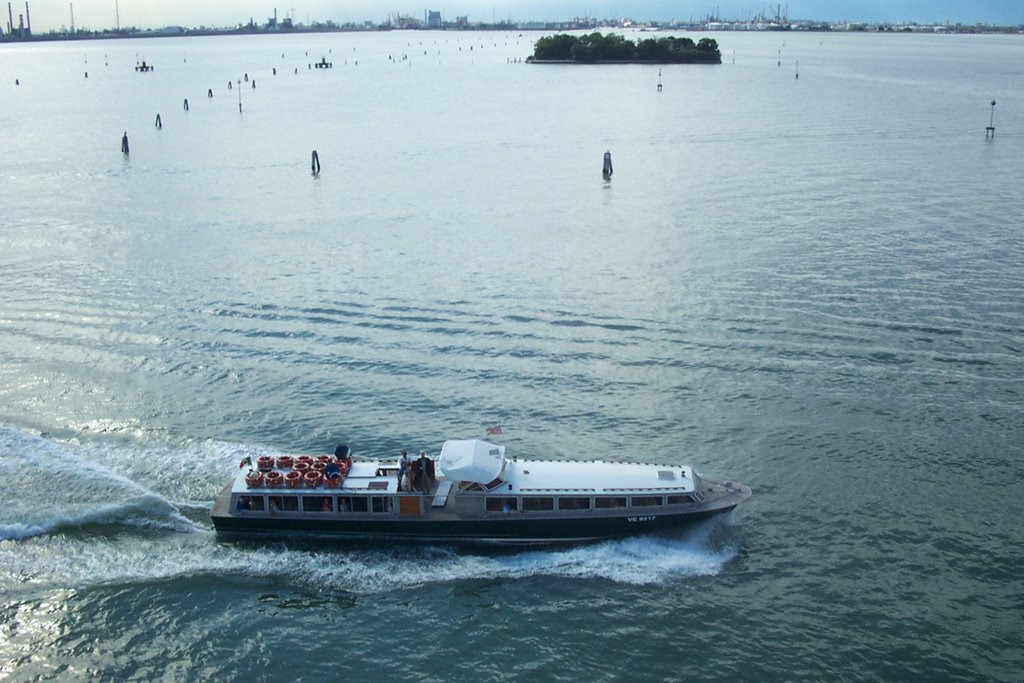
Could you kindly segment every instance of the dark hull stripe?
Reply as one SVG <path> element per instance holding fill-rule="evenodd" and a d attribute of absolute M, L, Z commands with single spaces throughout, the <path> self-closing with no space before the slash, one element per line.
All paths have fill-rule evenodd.
<path fill-rule="evenodd" d="M 375 519 L 371 518 L 349 519 L 313 519 L 308 517 L 270 516 L 212 516 L 217 532 L 237 533 L 260 532 L 326 534 L 355 538 L 384 538 L 398 540 L 444 540 L 489 543 L 548 543 L 606 539 L 676 528 L 731 510 L 734 506 L 670 514 L 557 519 L 547 518 L 523 519 L 498 516 L 493 519 L 471 520 Z"/>

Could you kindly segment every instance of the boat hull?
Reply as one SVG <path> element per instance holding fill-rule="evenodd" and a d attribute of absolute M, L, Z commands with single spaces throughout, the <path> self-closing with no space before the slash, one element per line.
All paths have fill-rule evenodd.
<path fill-rule="evenodd" d="M 729 512 L 749 496 L 749 490 L 738 489 L 728 498 L 721 498 L 710 504 L 689 510 L 607 515 L 590 511 L 586 514 L 567 516 L 550 515 L 536 516 L 526 513 L 514 513 L 477 519 L 439 519 L 430 515 L 383 518 L 371 515 L 313 515 L 246 513 L 215 511 L 211 517 L 217 532 L 227 536 L 262 534 L 292 536 L 305 534 L 335 536 L 341 539 L 473 543 L 499 545 L 578 543 L 617 538 L 681 528 L 719 514 Z"/>

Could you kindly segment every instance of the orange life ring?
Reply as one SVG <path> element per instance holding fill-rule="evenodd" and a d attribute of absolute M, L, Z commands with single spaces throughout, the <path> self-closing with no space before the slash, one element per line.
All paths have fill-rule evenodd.
<path fill-rule="evenodd" d="M 285 483 L 289 488 L 293 488 L 297 487 L 301 484 L 303 476 L 299 471 L 293 470 L 284 476 Z"/>
<path fill-rule="evenodd" d="M 278 471 L 271 471 L 266 474 L 265 479 L 265 485 L 269 488 L 275 488 L 280 487 L 283 479 L 282 473 Z"/>
<path fill-rule="evenodd" d="M 260 488 L 263 483 L 264 478 L 261 472 L 255 471 L 251 471 L 247 473 L 245 478 L 248 488 Z"/>
<path fill-rule="evenodd" d="M 339 488 L 342 481 L 342 477 L 338 476 L 333 478 L 324 478 L 324 486 L 327 488 L 333 488 L 331 489 Z"/>
<path fill-rule="evenodd" d="M 285 455 L 277 458 L 277 467 L 283 469 L 289 469 L 293 466 L 294 460 L 292 456 Z"/>
<path fill-rule="evenodd" d="M 323 475 L 321 471 L 311 470 L 305 474 L 304 479 L 306 487 L 311 488 L 319 487 L 323 479 Z"/>
<path fill-rule="evenodd" d="M 329 455 L 321 455 L 316 458 L 316 462 L 326 463 L 324 464 L 331 462 L 333 459 L 333 457 Z"/>
<path fill-rule="evenodd" d="M 313 458 L 308 455 L 300 455 L 295 458 L 295 462 L 300 462 L 313 463 Z"/>
<path fill-rule="evenodd" d="M 271 456 L 260 456 L 257 461 L 257 466 L 260 471 L 268 471 L 274 468 L 274 458 Z"/>
<path fill-rule="evenodd" d="M 303 461 L 296 461 L 293 465 L 293 470 L 297 472 L 304 473 L 309 471 L 311 467 L 310 463 Z"/>
<path fill-rule="evenodd" d="M 325 462 L 317 461 L 311 464 L 311 470 L 314 471 L 324 472 L 327 466 Z"/>

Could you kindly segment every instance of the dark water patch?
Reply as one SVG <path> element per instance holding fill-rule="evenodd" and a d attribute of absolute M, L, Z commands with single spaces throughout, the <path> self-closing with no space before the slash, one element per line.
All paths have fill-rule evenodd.
<path fill-rule="evenodd" d="M 568 320 L 549 320 L 546 324 L 556 327 L 583 328 L 588 328 L 603 329 L 616 332 L 632 332 L 647 331 L 646 327 L 632 324 L 620 323 L 605 323 L 595 322 L 591 320 L 570 319 Z"/>
<path fill-rule="evenodd" d="M 275 618 L 290 610 L 298 610 L 304 612 L 311 610 L 316 610 L 321 613 L 325 620 L 329 623 L 337 622 L 344 616 L 335 614 L 335 610 L 349 610 L 357 605 L 357 597 L 351 594 L 343 591 L 337 593 L 301 591 L 283 595 L 272 593 L 260 595 L 258 599 L 268 610 L 264 613 L 271 618 Z"/>
<path fill-rule="evenodd" d="M 224 333 L 247 337 L 254 339 L 271 339 L 304 340 L 319 338 L 316 332 L 305 330 L 285 331 L 261 329 L 255 330 L 231 329 L 224 329 Z"/>
<path fill-rule="evenodd" d="M 413 309 L 406 307 L 384 307 L 383 310 L 388 311 L 396 311 L 410 313 L 420 313 L 416 315 L 395 316 L 395 318 L 414 323 L 422 323 L 427 324 L 431 323 L 438 324 L 450 323 L 453 321 L 448 317 L 442 317 L 435 315 L 428 315 L 419 309 Z"/>
<path fill-rule="evenodd" d="M 557 320 L 549 321 L 546 323 L 553 326 L 566 327 L 585 327 L 592 326 L 591 324 L 585 321 L 576 319 L 578 320 Z"/>
<path fill-rule="evenodd" d="M 666 367 L 686 368 L 695 367 L 697 366 L 690 361 L 672 358 L 645 358 L 647 359 L 629 360 L 620 360 L 616 363 L 622 367 L 633 368 Z"/>
<path fill-rule="evenodd" d="M 404 331 L 408 331 L 412 329 L 409 325 L 397 322 L 382 322 L 376 320 L 372 321 L 364 321 L 353 323 L 354 327 L 365 328 L 375 330 Z"/>
<path fill-rule="evenodd" d="M 464 328 L 442 327 L 435 327 L 431 328 L 426 328 L 422 331 L 426 333 L 446 337 L 458 337 L 470 334 L 470 331 Z"/>
<path fill-rule="evenodd" d="M 867 354 L 866 359 L 872 362 L 887 365 L 905 365 L 913 363 L 913 359 L 902 357 L 893 352 L 883 351 L 876 351 L 871 353 Z"/>
<path fill-rule="evenodd" d="M 937 362 L 947 364 L 957 364 L 976 367 L 993 366 L 997 364 L 985 359 L 979 358 L 951 357 L 932 357 Z"/>
<path fill-rule="evenodd" d="M 888 321 L 868 320 L 850 320 L 848 323 L 870 329 L 880 329 L 893 332 L 908 332 L 938 336 L 946 336 L 953 337 L 962 336 L 964 331 L 956 328 L 943 328 L 932 326 L 925 326 L 906 323 L 900 323 Z"/>
<path fill-rule="evenodd" d="M 333 335 L 323 339 L 325 342 L 333 347 L 345 347 L 353 345 L 364 344 L 370 343 L 365 337 L 355 336 L 343 336 Z"/>
<path fill-rule="evenodd" d="M 530 340 L 551 341 L 553 338 L 538 331 L 519 330 L 514 332 L 504 329 L 493 329 L 491 330 L 475 331 L 474 335 L 484 338 L 493 338 L 523 341 Z"/>
<path fill-rule="evenodd" d="M 543 353 L 535 349 L 523 348 L 517 349 L 509 349 L 506 353 L 507 356 L 518 359 L 527 359 L 543 357 Z"/>
<path fill-rule="evenodd" d="M 269 306 L 253 304 L 238 304 L 233 307 L 227 308 L 215 308 L 210 310 L 210 314 L 220 317 L 242 318 L 272 322 L 288 322 L 309 323 L 321 325 L 339 324 L 352 319 L 366 318 L 365 311 L 369 309 L 355 304 L 350 305 L 357 310 L 348 310 L 333 308 L 288 308 L 280 306 Z"/>

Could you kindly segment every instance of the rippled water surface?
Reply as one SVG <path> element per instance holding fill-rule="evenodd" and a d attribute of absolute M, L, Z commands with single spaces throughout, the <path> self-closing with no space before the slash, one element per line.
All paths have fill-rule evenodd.
<path fill-rule="evenodd" d="M 521 65 L 536 35 L 397 32 L 6 45 L 0 48 L 0 129 L 5 133 L 0 192 L 0 674 L 15 680 L 334 680 L 338 679 L 515 680 L 1020 680 L 1023 624 L 1024 378 L 1024 37 L 719 34 L 721 67 L 674 66 L 656 66 L 548 67 Z M 439 447 L 443 439 L 480 437 L 491 423 L 503 425 L 501 442 L 520 457 L 592 457 L 687 464 L 752 485 L 754 497 L 731 515 L 676 534 L 546 550 L 491 551 L 467 548 L 226 541 L 213 535 L 207 510 L 241 457 L 266 453 L 323 452 L 346 440 L 363 456 Z M 606 149 L 616 165 L 610 183 L 599 176 Z M 993 98 L 997 138 L 984 140 Z M 308 170 L 314 148 L 323 166 L 318 177 Z M 151 74 L 133 72 L 140 58 L 157 66 Z M 307 68 L 324 56 L 334 69 Z"/>

